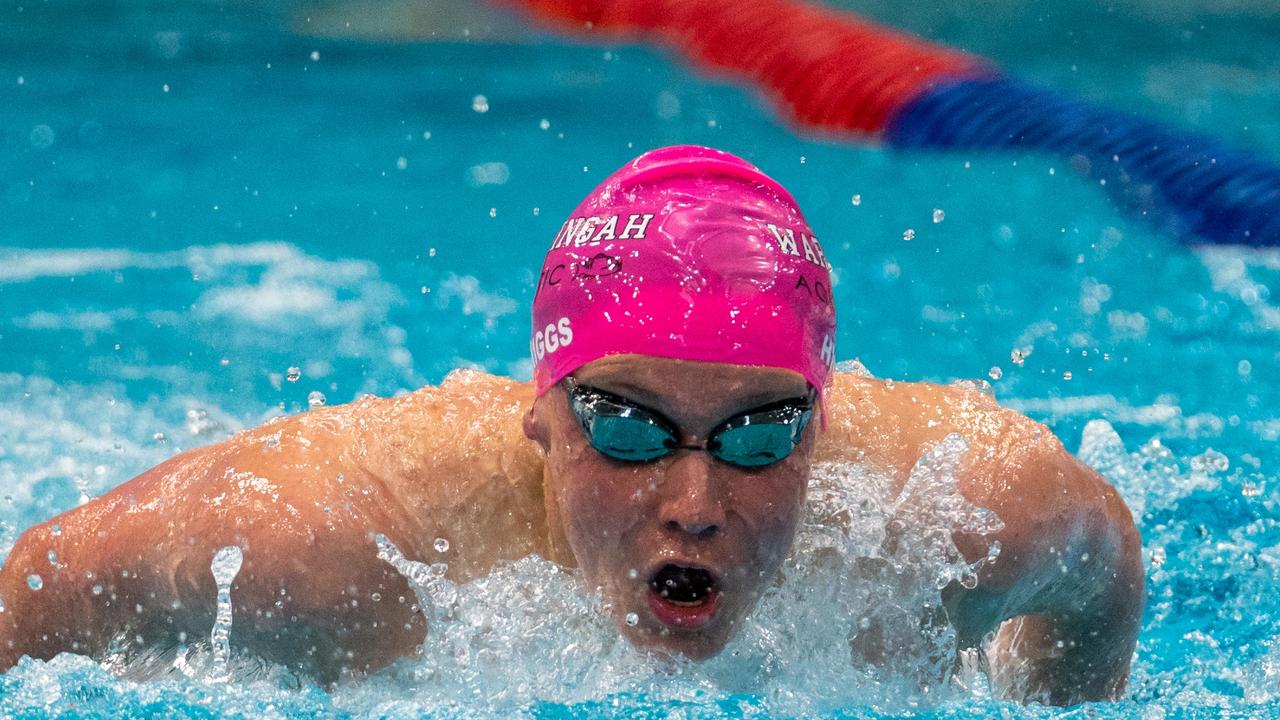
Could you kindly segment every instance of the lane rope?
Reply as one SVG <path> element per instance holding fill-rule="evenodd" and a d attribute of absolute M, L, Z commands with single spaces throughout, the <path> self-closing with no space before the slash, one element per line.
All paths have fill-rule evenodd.
<path fill-rule="evenodd" d="M 1264 246 L 1280 245 L 1280 166 L 1253 153 L 1231 147 L 1205 135 L 1174 129 L 1132 114 L 1070 98 L 1055 91 L 1008 77 L 987 60 L 872 23 L 854 14 L 801 0 L 501 0 L 563 31 L 591 37 L 638 41 L 667 47 L 701 70 L 721 74 L 759 89 L 790 124 L 807 131 L 872 140 L 895 148 L 961 150 L 1025 149 L 1060 154 L 1105 184 L 1124 203 L 1144 213 L 1173 218 L 1169 229 L 1179 237 L 1202 242 Z"/>

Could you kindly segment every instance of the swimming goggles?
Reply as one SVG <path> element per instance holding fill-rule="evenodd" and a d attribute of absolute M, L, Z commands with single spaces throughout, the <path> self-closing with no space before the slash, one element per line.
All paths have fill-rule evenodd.
<path fill-rule="evenodd" d="M 680 449 L 705 450 L 718 460 L 737 467 L 754 468 L 770 465 L 788 457 L 801 440 L 802 433 L 812 416 L 814 397 L 812 390 L 806 398 L 787 399 L 762 406 L 732 417 L 719 424 L 709 435 L 705 446 L 679 444 L 676 426 L 657 412 L 645 408 L 617 395 L 577 383 L 570 375 L 564 379 L 571 409 L 590 445 L 605 456 L 619 461 L 641 463 L 654 461 Z"/>

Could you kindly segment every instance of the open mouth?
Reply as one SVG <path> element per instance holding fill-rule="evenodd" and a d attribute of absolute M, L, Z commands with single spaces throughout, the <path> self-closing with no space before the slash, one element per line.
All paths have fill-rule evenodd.
<path fill-rule="evenodd" d="M 659 621 L 671 627 L 695 629 L 706 625 L 714 616 L 719 604 L 720 595 L 713 573 L 701 568 L 668 564 L 658 569 L 650 579 L 649 605 Z"/>

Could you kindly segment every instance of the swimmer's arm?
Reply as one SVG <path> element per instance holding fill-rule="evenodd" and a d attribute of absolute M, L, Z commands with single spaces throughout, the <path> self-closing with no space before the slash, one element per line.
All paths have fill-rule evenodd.
<path fill-rule="evenodd" d="M 969 590 L 954 584 L 945 591 L 944 599 L 962 647 L 980 647 L 989 633 L 997 633 L 986 647 L 993 685 L 1013 697 L 1059 705 L 1118 698 L 1125 687 L 1145 599 L 1140 537 L 1122 499 L 1102 477 L 1065 451 L 1045 429 L 1040 442 L 1030 443 L 1007 462 L 971 468 L 960 489 L 973 504 L 993 510 L 1006 526 L 992 537 L 956 535 L 956 543 L 969 562 L 985 556 L 990 541 L 1001 542 L 998 557 L 980 567 L 977 587 Z"/>
<path fill-rule="evenodd" d="M 329 683 L 344 674 L 370 672 L 414 651 L 425 636 L 425 621 L 405 580 L 377 556 L 371 530 L 382 528 L 406 549 L 410 544 L 393 531 L 397 521 L 372 508 L 356 507 L 352 501 L 375 496 L 370 490 L 378 480 L 351 466 L 341 487 L 321 480 L 344 469 L 323 459 L 263 455 L 252 431 L 233 440 L 179 456 L 79 508 L 28 530 L 18 541 L 0 572 L 0 672 L 27 655 L 44 660 L 66 650 L 99 658 L 128 645 L 163 650 L 208 639 L 215 615 L 217 589 L 209 567 L 216 550 L 229 544 L 242 547 L 245 562 L 230 591 L 236 615 L 230 638 L 233 651 L 248 651 Z M 323 450 L 316 437 L 309 447 Z M 316 473 L 318 465 L 333 472 Z"/>

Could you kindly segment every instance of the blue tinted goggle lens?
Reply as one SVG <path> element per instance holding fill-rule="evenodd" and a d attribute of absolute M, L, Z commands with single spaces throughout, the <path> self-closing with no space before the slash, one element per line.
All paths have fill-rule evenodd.
<path fill-rule="evenodd" d="M 594 449 L 611 458 L 629 462 L 646 462 L 658 459 L 680 447 L 677 432 L 671 424 L 659 415 L 616 395 L 577 384 L 566 377 L 570 405 L 587 439 Z M 812 413 L 812 398 L 781 401 L 734 417 L 721 424 L 710 436 L 706 448 L 716 459 L 740 467 L 761 467 L 786 459 L 799 442 Z"/>

